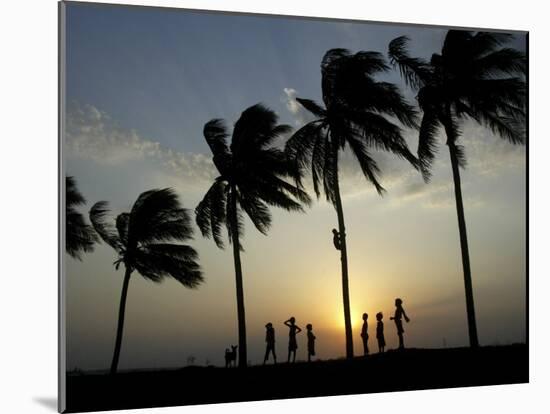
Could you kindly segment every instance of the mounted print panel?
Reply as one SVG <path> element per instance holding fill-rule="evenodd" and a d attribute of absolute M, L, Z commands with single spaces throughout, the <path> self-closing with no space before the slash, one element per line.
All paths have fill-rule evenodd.
<path fill-rule="evenodd" d="M 60 2 L 60 147 L 61 151 L 60 412 L 75 412 L 340 395 L 528 382 L 527 311 L 527 32 L 445 27 L 73 2 Z"/>

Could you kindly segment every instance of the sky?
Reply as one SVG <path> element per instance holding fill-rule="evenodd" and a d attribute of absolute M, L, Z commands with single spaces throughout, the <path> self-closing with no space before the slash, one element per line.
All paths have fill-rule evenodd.
<path fill-rule="evenodd" d="M 64 171 L 73 177 L 88 203 L 80 209 L 85 215 L 96 201 L 108 200 L 114 216 L 129 209 L 140 193 L 153 188 L 174 187 L 184 206 L 192 212 L 217 175 L 201 129 L 212 118 L 224 118 L 231 126 L 245 108 L 260 102 L 275 110 L 281 122 L 297 128 L 312 118 L 295 102 L 296 96 L 321 101 L 320 62 L 326 50 L 337 47 L 386 53 L 388 43 L 397 36 L 409 35 L 412 55 L 428 58 L 441 49 L 445 28 L 197 12 L 178 10 L 68 3 L 66 18 L 66 112 L 64 116 Z M 348 153 L 341 154 L 341 186 L 347 230 L 351 306 L 356 354 L 361 352 L 361 314 L 369 313 L 370 348 L 375 349 L 375 313 L 383 311 L 388 349 L 398 346 L 394 323 L 389 321 L 395 297 L 400 297 L 412 322 L 404 326 L 407 347 L 467 346 L 468 342 L 463 277 L 451 169 L 445 145 L 441 145 L 429 185 L 408 165 L 387 154 L 375 153 L 387 193 L 381 198 L 359 173 L 359 167 Z M 282 322 L 294 315 L 300 327 L 312 322 L 319 359 L 344 357 L 345 353 L 339 253 L 333 248 L 331 229 L 337 225 L 335 209 L 321 197 L 303 215 L 272 209 L 273 221 L 268 236 L 260 235 L 247 220 L 242 253 L 249 359 L 253 363 L 262 363 L 266 322 L 274 323 L 279 360 L 286 358 L 288 331 Z M 472 122 L 463 123 L 461 140 L 469 162 L 462 175 L 479 338 L 482 346 L 526 341 L 526 148 L 511 145 Z M 195 364 L 223 365 L 224 349 L 238 343 L 234 270 L 231 249 L 220 250 L 196 230 L 192 246 L 198 250 L 205 281 L 198 289 L 189 290 L 172 279 L 153 284 L 134 272 L 129 289 L 119 369 L 182 367 L 194 356 Z M 66 255 L 67 369 L 102 370 L 110 366 L 114 344 L 123 272 L 114 268 L 115 252 L 103 243 L 79 262 Z M 401 85 L 407 98 L 414 103 L 414 93 L 406 89 L 395 70 L 377 77 Z M 298 359 L 306 359 L 306 334 L 298 337 Z M 403 132 L 413 151 L 418 142 L 414 131 Z M 525 36 L 517 33 L 512 45 L 525 51 Z"/>

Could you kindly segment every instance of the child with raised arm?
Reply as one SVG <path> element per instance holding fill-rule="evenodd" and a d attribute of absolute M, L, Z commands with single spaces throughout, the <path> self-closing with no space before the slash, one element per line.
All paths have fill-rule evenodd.
<path fill-rule="evenodd" d="M 268 361 L 269 355 L 271 352 L 273 355 L 274 362 L 276 365 L 275 342 L 275 332 L 273 326 L 271 322 L 270 322 L 266 324 L 266 350 L 264 360 L 264 366 L 267 361 Z"/>
<path fill-rule="evenodd" d="M 364 352 L 364 356 L 367 356 L 369 352 L 368 345 L 368 337 L 369 339 L 368 332 L 368 321 L 367 323 L 368 318 L 368 314 L 364 313 L 362 317 L 363 321 L 363 324 L 361 332 L 361 337 L 363 342 Z"/>
<path fill-rule="evenodd" d="M 377 323 L 376 331 L 376 335 L 378 342 L 378 344 L 379 352 L 383 353 L 386 345 L 384 335 L 384 330 L 383 321 L 382 323 L 383 316 L 382 312 L 378 312 L 376 315 Z"/>
<path fill-rule="evenodd" d="M 303 330 L 295 324 L 295 318 L 291 316 L 291 318 L 283 323 L 289 328 L 289 335 L 288 358 L 288 363 L 290 360 L 291 354 L 293 354 L 293 361 L 295 363 L 297 346 L 296 335 Z"/>
<path fill-rule="evenodd" d="M 307 337 L 308 357 L 308 362 L 311 362 L 311 357 L 316 355 L 315 354 L 315 342 L 316 338 L 312 331 L 312 324 L 308 324 L 306 325 L 307 333 Z"/>
<path fill-rule="evenodd" d="M 399 340 L 399 349 L 404 349 L 404 342 L 403 335 L 404 331 L 402 321 L 402 316 L 408 324 L 410 320 L 404 310 L 402 306 L 402 300 L 398 297 L 395 301 L 396 310 L 393 317 L 390 317 L 390 320 L 394 320 L 395 324 L 396 324 L 397 332 Z"/>

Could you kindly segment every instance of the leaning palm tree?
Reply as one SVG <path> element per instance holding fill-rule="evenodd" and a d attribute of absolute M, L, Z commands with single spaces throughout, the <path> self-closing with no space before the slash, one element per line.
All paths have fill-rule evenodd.
<path fill-rule="evenodd" d="M 118 215 L 114 224 L 109 223 L 106 219 L 109 212 L 107 202 L 103 201 L 96 203 L 90 211 L 90 220 L 101 239 L 116 251 L 118 258 L 114 263 L 116 270 L 123 263 L 125 270 L 119 312 L 114 353 L 110 370 L 111 374 L 116 373 L 120 354 L 127 294 L 131 275 L 135 271 L 148 280 L 158 283 L 166 277 L 172 277 L 187 288 L 196 288 L 203 280 L 196 251 L 188 245 L 174 244 L 173 241 L 185 241 L 192 238 L 193 232 L 189 211 L 182 208 L 177 196 L 171 188 L 146 191 L 140 195 L 129 212 L 125 212 Z"/>
<path fill-rule="evenodd" d="M 65 201 L 66 207 L 66 252 L 72 257 L 76 259 L 81 260 L 82 253 L 92 252 L 94 248 L 94 244 L 98 241 L 97 236 L 92 227 L 86 223 L 83 215 L 76 210 L 76 206 L 82 205 L 87 202 L 77 188 L 75 179 L 70 176 L 66 176 L 66 197 Z"/>
<path fill-rule="evenodd" d="M 358 162 L 364 176 L 375 188 L 380 195 L 385 191 L 379 181 L 380 168 L 370 154 L 372 149 L 389 151 L 407 160 L 416 168 L 417 160 L 409 150 L 397 120 L 409 127 L 416 127 L 416 113 L 413 107 L 406 102 L 395 85 L 385 82 L 376 81 L 372 75 L 390 70 L 381 54 L 374 52 L 360 52 L 355 55 L 344 49 L 331 49 L 325 55 L 321 63 L 323 107 L 310 100 L 297 98 L 298 102 L 317 118 L 306 124 L 287 141 L 286 152 L 298 171 L 297 182 L 302 185 L 300 177 L 306 170 L 311 171 L 314 191 L 320 197 L 321 187 L 327 199 L 336 208 L 339 232 L 339 247 L 341 258 L 343 301 L 347 358 L 353 358 L 353 345 L 350 310 L 348 266 L 345 222 L 339 183 L 339 153 L 348 146 Z"/>
<path fill-rule="evenodd" d="M 222 119 L 213 119 L 204 125 L 204 136 L 213 153 L 213 161 L 220 175 L 215 180 L 196 209 L 196 221 L 203 235 L 208 238 L 212 237 L 218 247 L 223 249 L 222 226 L 227 226 L 229 240 L 233 248 L 236 284 L 239 348 L 239 367 L 247 367 L 246 329 L 243 281 L 240 253 L 242 249 L 240 242 L 244 228 L 243 213 L 247 215 L 259 232 L 266 235 L 271 223 L 270 206 L 280 207 L 288 211 L 303 211 L 302 203 L 309 204 L 310 200 L 305 192 L 284 179 L 295 176 L 283 151 L 274 146 L 274 141 L 291 130 L 290 126 L 277 124 L 278 118 L 274 112 L 258 103 L 246 109 L 235 124 L 231 136 L 231 143 L 226 143 L 231 134 Z"/>
<path fill-rule="evenodd" d="M 470 345 L 476 348 L 479 344 L 476 323 L 470 264 L 459 167 L 464 168 L 466 163 L 463 147 L 458 143 L 461 133 L 459 126 L 465 119 L 470 119 L 488 128 L 495 134 L 515 144 L 521 144 L 525 142 L 526 96 L 525 74 L 526 70 L 525 56 L 521 51 L 501 46 L 512 39 L 510 34 L 451 30 L 447 34 L 440 54 L 433 54 L 430 62 L 410 56 L 407 49 L 408 37 L 395 38 L 389 45 L 389 55 L 393 64 L 398 67 L 405 82 L 418 92 L 417 99 L 423 114 L 419 135 L 418 153 L 421 163 L 421 170 L 426 181 L 430 179 L 430 168 L 437 150 L 437 138 L 440 127 L 444 129 L 452 168 L 461 247 Z"/>

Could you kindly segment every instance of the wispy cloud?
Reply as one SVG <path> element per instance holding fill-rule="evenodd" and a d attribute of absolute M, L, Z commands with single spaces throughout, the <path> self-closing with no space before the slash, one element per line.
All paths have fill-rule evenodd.
<path fill-rule="evenodd" d="M 139 160 L 148 160 L 159 163 L 161 167 L 165 169 L 167 173 L 196 180 L 204 180 L 211 181 L 216 174 L 215 169 L 210 157 L 199 153 L 184 153 L 165 148 L 158 142 L 143 137 L 135 130 L 122 127 L 105 112 L 91 105 L 82 105 L 78 103 L 72 103 L 67 109 L 65 143 L 68 156 L 90 159 L 101 165 L 119 165 L 123 163 Z"/>
<path fill-rule="evenodd" d="M 300 127 L 308 122 L 311 122 L 315 117 L 301 105 L 296 101 L 296 99 L 298 92 L 293 88 L 283 88 L 284 93 L 283 102 L 285 103 L 286 107 L 293 117 L 297 127 Z"/>

